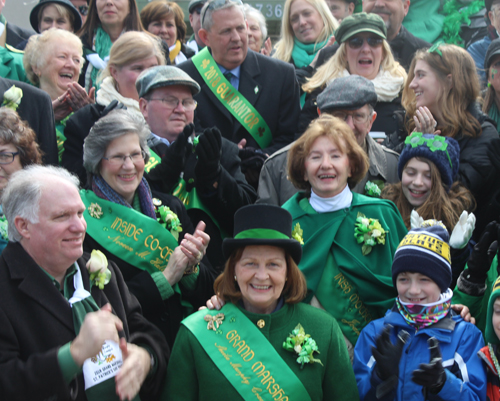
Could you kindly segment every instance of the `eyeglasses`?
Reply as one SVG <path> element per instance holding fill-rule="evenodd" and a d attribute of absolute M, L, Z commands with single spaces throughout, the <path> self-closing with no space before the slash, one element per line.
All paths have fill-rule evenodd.
<path fill-rule="evenodd" d="M 351 49 L 358 49 L 362 47 L 365 41 L 366 41 L 371 48 L 377 48 L 383 45 L 383 39 L 379 37 L 370 37 L 366 38 L 358 37 L 354 37 L 347 40 L 347 43 Z"/>
<path fill-rule="evenodd" d="M 362 113 L 356 113 L 336 112 L 332 112 L 334 113 L 330 113 L 335 117 L 338 118 L 346 122 L 350 115 L 355 123 L 361 123 L 359 124 L 365 123 L 369 119 L 369 115 Z"/>
<path fill-rule="evenodd" d="M 0 152 L 0 165 L 4 165 L 11 164 L 14 160 L 15 156 L 19 154 L 19 152 Z"/>
<path fill-rule="evenodd" d="M 164 106 L 169 110 L 173 110 L 178 107 L 179 103 L 182 103 L 182 105 L 185 111 L 194 111 L 197 106 L 197 102 L 193 99 L 186 99 L 182 100 L 182 102 L 178 99 L 176 98 L 151 98 L 150 101 L 161 101 Z"/>
<path fill-rule="evenodd" d="M 128 155 L 116 155 L 109 157 L 104 157 L 101 159 L 106 160 L 112 165 L 115 166 L 120 166 L 126 163 L 127 158 L 131 159 L 132 163 L 136 164 L 142 161 L 143 162 L 146 156 L 146 152 L 144 151 L 140 151 L 142 152 L 136 152 L 132 154 Z"/>
<path fill-rule="evenodd" d="M 81 5 L 77 7 L 79 12 L 82 16 L 87 16 L 88 14 L 88 9 L 89 9 L 88 5 Z"/>
<path fill-rule="evenodd" d="M 203 14 L 201 18 L 201 26 L 203 26 L 204 20 L 205 17 L 208 10 L 208 9 L 215 10 L 216 10 L 226 4 L 233 3 L 237 5 L 243 5 L 242 1 L 240 0 L 210 0 L 206 3 L 209 4 L 205 6 Z"/>

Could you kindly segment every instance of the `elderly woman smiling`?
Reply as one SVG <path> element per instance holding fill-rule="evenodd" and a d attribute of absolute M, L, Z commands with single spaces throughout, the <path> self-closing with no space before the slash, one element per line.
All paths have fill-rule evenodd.
<path fill-rule="evenodd" d="M 218 311 L 201 310 L 183 321 L 171 355 L 164 397 L 171 400 L 216 400 L 222 394 L 229 400 L 252 399 L 261 392 L 262 399 L 270 399 L 278 394 L 284 399 L 311 400 L 358 400 L 358 393 L 342 336 L 336 321 L 329 315 L 300 302 L 305 295 L 306 285 L 304 277 L 297 267 L 302 252 L 300 243 L 292 238 L 292 222 L 290 214 L 279 207 L 268 205 L 249 205 L 238 210 L 235 215 L 234 239 L 224 239 L 223 250 L 227 260 L 224 272 L 218 277 L 214 285 L 216 292 L 229 302 Z M 341 387 L 332 377 L 342 377 Z"/>
<path fill-rule="evenodd" d="M 407 231 L 399 212 L 392 202 L 354 193 L 350 190 L 364 177 L 368 168 L 368 157 L 357 142 L 348 125 L 339 119 L 326 114 L 311 123 L 308 129 L 292 146 L 288 154 L 288 175 L 291 182 L 300 191 L 282 206 L 292 214 L 294 227 L 303 237 L 303 258 L 299 267 L 307 279 L 308 291 L 307 302 L 324 309 L 337 319 L 351 352 L 363 327 L 373 319 L 382 317 L 391 306 L 395 293 L 391 273 L 392 258 L 401 240 Z"/>
<path fill-rule="evenodd" d="M 79 38 L 70 32 L 64 30 L 52 28 L 39 35 L 34 35 L 29 40 L 25 52 L 23 63 L 28 77 L 31 82 L 49 94 L 52 100 L 55 120 L 59 154 L 59 161 L 61 158 L 65 139 L 64 130 L 67 119 L 71 113 L 78 110 L 88 104 L 94 102 L 94 89 L 87 93 L 78 83 L 78 79 L 83 60 L 83 53 L 82 44 Z"/>
<path fill-rule="evenodd" d="M 146 141 L 149 131 L 142 121 L 137 120 L 124 110 L 117 110 L 111 112 L 96 123 L 85 140 L 84 147 L 84 166 L 88 173 L 88 185 L 91 189 L 80 192 L 87 208 L 85 215 L 88 226 L 84 246 L 85 250 L 100 249 L 118 265 L 130 290 L 138 299 L 142 306 L 145 317 L 161 329 L 168 341 L 172 345 L 181 320 L 213 294 L 212 286 L 215 275 L 205 262 L 201 263 L 210 239 L 204 231 L 204 223 L 200 222 L 195 231 L 180 200 L 170 195 L 151 193 L 149 186 L 143 176 L 145 165 L 150 157 Z"/>

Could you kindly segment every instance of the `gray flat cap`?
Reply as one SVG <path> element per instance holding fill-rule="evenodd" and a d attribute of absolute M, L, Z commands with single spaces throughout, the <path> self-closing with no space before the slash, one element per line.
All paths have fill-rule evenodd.
<path fill-rule="evenodd" d="M 194 9 L 198 6 L 200 5 L 204 5 L 207 1 L 208 0 L 191 0 L 189 3 L 188 7 L 188 11 L 190 14 L 193 13 Z"/>
<path fill-rule="evenodd" d="M 369 103 L 374 108 L 377 101 L 377 95 L 373 83 L 369 80 L 361 76 L 355 75 L 350 76 L 338 78 L 325 88 L 321 94 L 317 98 L 317 106 L 322 112 L 328 110 L 356 110 Z"/>
<path fill-rule="evenodd" d="M 138 77 L 136 81 L 136 87 L 139 97 L 143 97 L 150 91 L 157 88 L 162 87 L 176 85 L 184 85 L 189 87 L 194 96 L 200 92 L 200 85 L 195 81 L 184 71 L 174 66 L 167 66 L 163 65 L 161 66 L 156 66 L 143 71 Z"/>

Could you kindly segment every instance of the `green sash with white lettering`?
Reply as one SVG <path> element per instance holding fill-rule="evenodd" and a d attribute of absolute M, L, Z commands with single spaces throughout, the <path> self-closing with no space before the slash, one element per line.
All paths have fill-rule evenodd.
<path fill-rule="evenodd" d="M 252 322 L 233 304 L 227 303 L 220 311 L 207 309 L 196 312 L 183 320 L 182 324 L 189 329 L 199 342 L 213 362 L 244 400 L 255 400 L 260 397 L 265 400 L 273 400 L 278 399 L 290 401 L 311 401 L 309 394 L 302 383 L 266 338 Z M 212 321 L 207 324 L 206 315 L 212 315 Z M 217 318 L 217 314 L 223 314 L 223 320 Z"/>
<path fill-rule="evenodd" d="M 230 83 L 224 76 L 209 51 L 207 46 L 191 59 L 195 66 L 208 87 L 216 97 L 241 124 L 251 135 L 262 149 L 268 147 L 272 141 L 272 134 L 270 129 L 261 115 L 237 89 L 233 87 Z"/>
<path fill-rule="evenodd" d="M 131 208 L 99 198 L 95 193 L 89 190 L 81 190 L 80 195 L 85 206 L 84 217 L 87 223 L 87 233 L 105 249 L 127 263 L 131 264 L 141 270 L 146 271 L 151 274 L 165 269 L 171 256 L 178 244 L 172 234 L 157 221 Z M 192 312 L 192 307 L 186 300 L 181 300 L 182 305 L 186 308 L 186 314 Z M 172 287 L 176 293 L 181 294 L 178 283 Z"/>
<path fill-rule="evenodd" d="M 217 221 L 209 210 L 203 203 L 200 198 L 195 187 L 192 187 L 190 191 L 187 191 L 185 181 L 182 177 L 177 185 L 173 190 L 172 194 L 181 200 L 185 206 L 186 210 L 193 209 L 199 209 L 206 213 L 216 225 L 219 229 L 222 238 L 229 237 L 225 230 L 222 229 Z"/>
<path fill-rule="evenodd" d="M 150 150 L 149 148 L 150 156 L 148 162 L 145 166 L 144 169 L 146 173 L 148 173 L 156 166 L 161 163 L 161 157 L 158 155 L 150 148 Z"/>

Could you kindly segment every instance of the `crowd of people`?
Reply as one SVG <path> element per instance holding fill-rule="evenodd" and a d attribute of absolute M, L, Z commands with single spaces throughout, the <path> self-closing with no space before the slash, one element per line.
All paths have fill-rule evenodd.
<path fill-rule="evenodd" d="M 500 0 L 442 0 L 442 9 L 419 0 L 284 0 L 279 39 L 270 37 L 264 13 L 240 0 L 190 0 L 186 16 L 176 1 L 152 0 L 140 10 L 136 0 L 38 0 L 28 18 L 33 31 L 12 25 L 1 13 L 13 0 L 0 1 L 0 176 L 0 400 L 47 400 L 252 400 L 450 400 L 500 401 L 500 246 Z M 434 26 L 417 23 L 416 12 L 428 6 Z M 484 29 L 470 36 L 474 14 L 484 15 Z M 460 15 L 466 27 L 461 38 L 450 21 Z"/>

